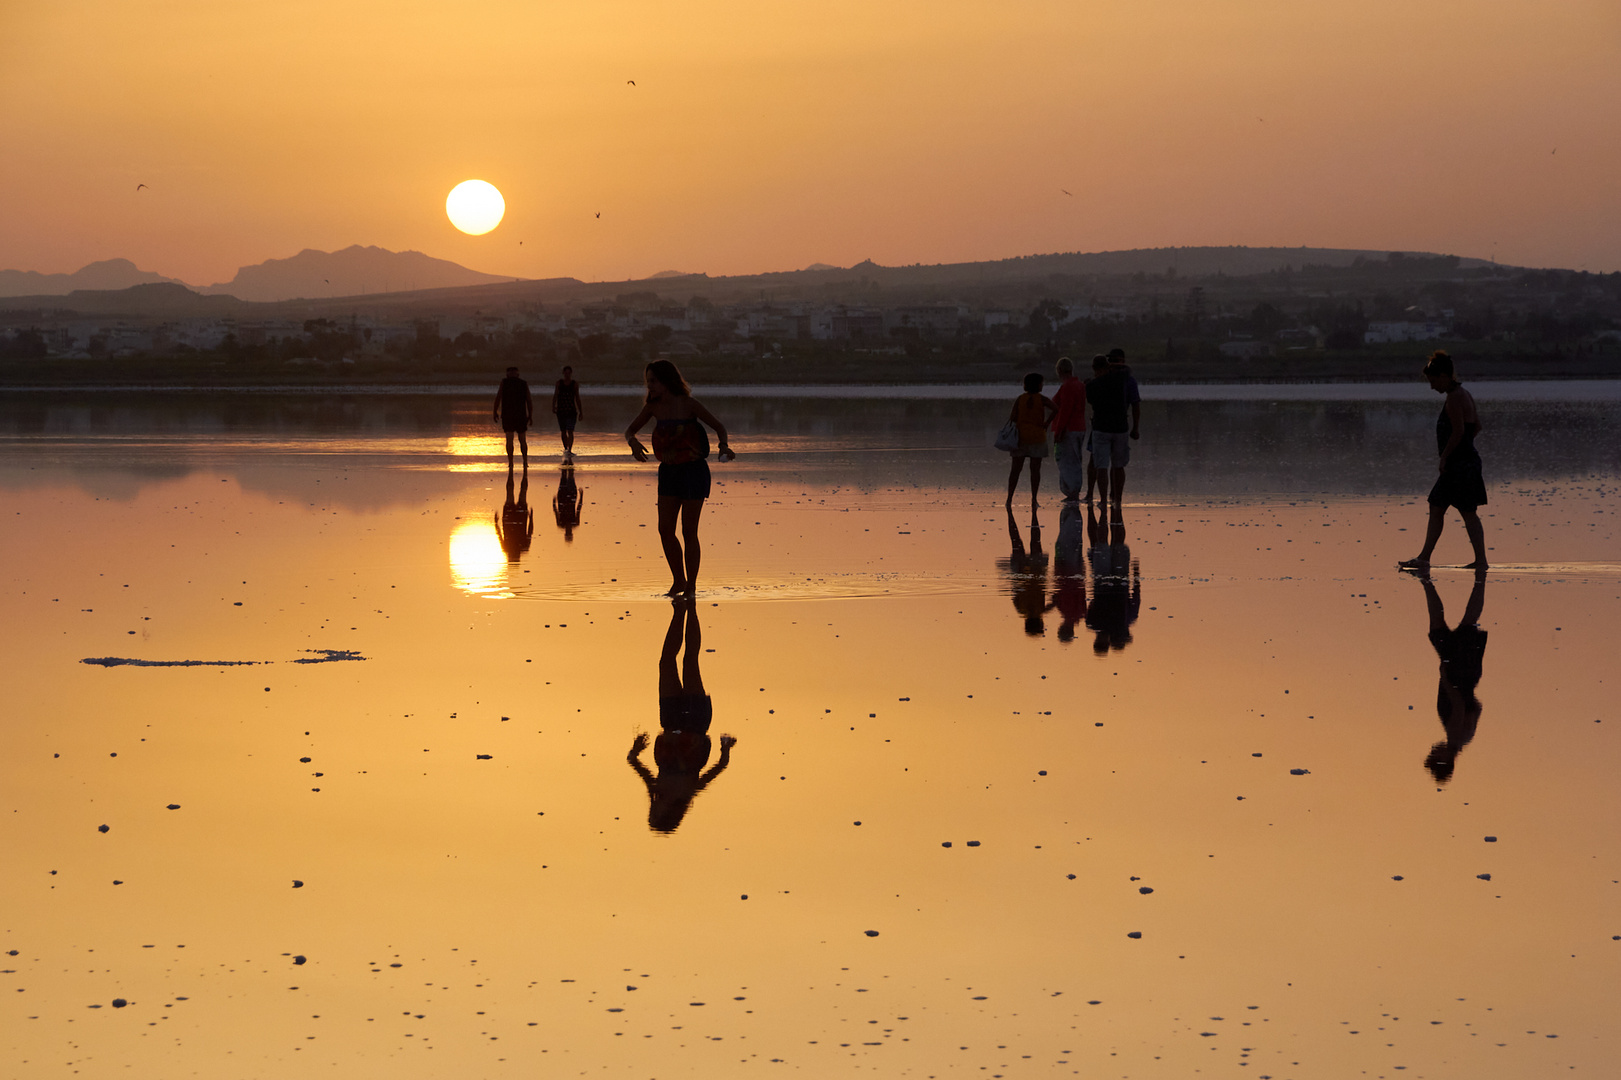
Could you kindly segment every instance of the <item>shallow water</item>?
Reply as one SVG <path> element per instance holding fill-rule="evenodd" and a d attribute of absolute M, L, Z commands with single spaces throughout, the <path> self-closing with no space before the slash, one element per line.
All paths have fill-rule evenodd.
<path fill-rule="evenodd" d="M 1006 459 L 986 448 L 1001 408 L 974 401 L 713 398 L 743 456 L 721 466 L 704 517 L 703 593 L 690 616 L 656 595 L 667 582 L 652 523 L 653 473 L 621 453 L 625 400 L 588 414 L 579 468 L 565 472 L 543 428 L 526 490 L 507 478 L 480 399 L 143 396 L 100 398 L 0 395 L 4 805 L 0 1012 L 9 1076 L 248 1076 L 808 1075 L 1250 1077 L 1606 1075 L 1617 1053 L 1613 986 L 1621 972 L 1621 724 L 1612 683 L 1621 622 L 1621 405 L 1594 401 L 1483 403 L 1490 578 L 1438 567 L 1432 589 L 1392 569 L 1421 536 L 1435 401 L 1149 402 L 1120 524 L 1061 510 L 1049 461 L 1036 536 L 1023 488 L 1012 519 L 1000 506 Z M 1469 550 L 1454 519 L 1437 557 L 1461 563 Z M 656 739 L 663 714 L 682 730 L 627 761 L 640 732 Z M 699 681 L 712 706 L 709 746 L 696 736 Z"/>

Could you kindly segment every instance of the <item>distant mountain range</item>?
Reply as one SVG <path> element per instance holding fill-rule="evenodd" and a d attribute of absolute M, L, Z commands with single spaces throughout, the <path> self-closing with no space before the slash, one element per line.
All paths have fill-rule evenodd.
<path fill-rule="evenodd" d="M 374 246 L 353 246 L 331 253 L 307 249 L 290 258 L 270 260 L 240 269 L 232 280 L 197 290 L 210 295 L 229 295 L 246 301 L 271 302 L 302 298 L 318 298 L 415 291 L 516 281 L 512 276 L 491 275 L 469 269 L 447 260 L 434 258 L 417 251 L 393 252 Z"/>
<path fill-rule="evenodd" d="M 76 290 L 120 290 L 143 284 L 158 283 L 177 283 L 177 279 L 142 270 L 128 260 L 119 258 L 92 263 L 73 273 L 44 274 L 36 271 L 0 270 L 0 297 L 65 295 Z"/>
<path fill-rule="evenodd" d="M 287 259 L 271 259 L 256 265 L 241 267 L 231 281 L 203 287 L 186 285 L 195 292 L 261 302 L 453 288 L 514 281 L 513 277 L 481 273 L 416 251 L 392 252 L 376 246 L 353 246 L 331 253 L 307 249 Z M 143 270 L 124 258 L 93 263 L 72 274 L 44 274 L 34 271 L 0 270 L 0 297 L 63 296 L 76 291 L 114 291 L 152 283 L 186 284 L 176 279 Z"/>

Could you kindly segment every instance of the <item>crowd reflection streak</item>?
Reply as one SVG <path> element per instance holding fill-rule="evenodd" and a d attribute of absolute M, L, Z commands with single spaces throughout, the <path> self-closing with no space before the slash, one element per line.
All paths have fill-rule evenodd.
<path fill-rule="evenodd" d="M 1439 669 L 1436 708 L 1446 737 L 1432 746 L 1425 760 L 1425 765 L 1437 783 L 1447 783 L 1454 771 L 1457 757 L 1474 736 L 1482 708 L 1475 691 L 1482 676 L 1483 660 L 1488 634 L 1477 624 L 1484 607 L 1485 574 L 1477 574 L 1465 611 L 1456 628 L 1449 628 L 1442 601 L 1433 583 L 1427 576 L 1420 579 L 1425 590 L 1429 621 L 1428 637 L 1439 658 Z"/>
<path fill-rule="evenodd" d="M 1040 636 L 1045 634 L 1044 613 L 1051 608 L 1046 602 L 1045 581 L 1048 558 L 1042 548 L 1041 527 L 1034 511 L 1031 518 L 1028 550 L 1010 506 L 1007 510 L 1007 523 L 1011 546 L 1009 558 L 997 561 L 1007 575 L 1012 604 L 1022 617 L 1025 633 L 1031 636 Z"/>
<path fill-rule="evenodd" d="M 1142 597 L 1140 566 L 1132 558 L 1121 511 L 1118 506 L 1112 508 L 1109 521 L 1099 519 L 1090 504 L 1087 509 L 1088 554 L 1093 578 L 1091 603 L 1085 614 L 1086 625 L 1094 633 L 1093 654 L 1102 657 L 1112 650 L 1122 650 L 1133 641 L 1130 626 L 1138 619 Z"/>
<path fill-rule="evenodd" d="M 1053 593 L 1049 609 L 1056 609 L 1063 620 L 1056 634 L 1060 642 L 1069 643 L 1074 639 L 1076 625 L 1086 619 L 1087 601 L 1085 559 L 1086 535 L 1083 516 L 1077 503 L 1066 502 L 1061 509 L 1059 529 L 1053 557 Z"/>
<path fill-rule="evenodd" d="M 675 603 L 659 662 L 659 710 L 661 731 L 653 742 L 656 776 L 641 763 L 641 755 L 649 743 L 647 734 L 638 731 L 626 759 L 646 786 L 650 801 L 648 824 L 656 832 L 671 833 L 679 826 L 693 799 L 728 766 L 731 748 L 738 741 L 728 733 L 720 736 L 720 757 L 714 766 L 705 770 L 711 750 L 709 731 L 713 713 L 711 697 L 704 690 L 700 666 L 702 649 L 701 629 L 695 604 L 689 599 Z M 677 659 L 685 638 L 685 652 L 678 670 Z"/>

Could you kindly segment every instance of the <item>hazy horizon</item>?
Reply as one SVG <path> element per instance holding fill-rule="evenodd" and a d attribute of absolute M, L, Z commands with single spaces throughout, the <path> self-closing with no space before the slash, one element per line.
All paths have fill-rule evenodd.
<path fill-rule="evenodd" d="M 714 2 L 673 10 L 643 2 L 544 10 L 498 1 L 445 11 L 427 4 L 219 8 L 189 0 L 157 7 L 97 1 L 72 9 L 28 2 L 0 13 L 0 87 L 10 104 L 0 128 L 12 152 L 0 174 L 0 265 L 56 273 L 115 256 L 185 281 L 227 281 L 238 267 L 305 248 L 330 251 L 356 243 L 419 251 L 502 276 L 630 280 L 673 268 L 725 275 L 870 260 L 887 265 L 981 261 L 1022 253 L 1240 244 L 1447 252 L 1517 265 L 1621 270 L 1621 215 L 1612 186 L 1621 169 L 1621 12 L 1592 0 L 1551 7 L 1527 3 L 1275 7 L 1263 3 L 1134 5 L 839 5 L 812 13 Z M 485 236 L 460 235 L 443 214 L 447 190 L 473 176 L 491 181 L 506 195 L 507 218 Z"/>

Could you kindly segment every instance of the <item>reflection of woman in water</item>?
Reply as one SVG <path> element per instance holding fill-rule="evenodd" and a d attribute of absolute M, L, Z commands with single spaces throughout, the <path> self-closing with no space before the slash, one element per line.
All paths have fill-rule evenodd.
<path fill-rule="evenodd" d="M 1437 421 L 1436 432 L 1439 475 L 1428 496 L 1429 517 L 1424 545 L 1419 555 L 1398 564 L 1404 569 L 1425 570 L 1444 527 L 1447 509 L 1454 506 L 1459 510 L 1475 559 L 1467 568 L 1482 570 L 1488 568 L 1483 529 L 1477 511 L 1487 500 L 1480 457 L 1474 446 L 1474 440 L 1481 427 L 1474 399 L 1456 379 L 1451 355 L 1436 350 L 1422 370 L 1432 389 L 1447 396 Z"/>
<path fill-rule="evenodd" d="M 527 503 L 528 473 L 524 473 L 518 493 L 514 498 L 514 476 L 509 472 L 506 489 L 506 502 L 496 520 L 496 531 L 500 545 L 511 563 L 517 563 L 523 554 L 529 550 L 534 531 L 533 514 Z"/>
<path fill-rule="evenodd" d="M 583 493 L 577 488 L 573 468 L 563 468 L 560 472 L 557 492 L 552 502 L 557 527 L 564 529 L 564 538 L 566 542 L 572 541 L 572 531 L 581 524 L 581 513 L 583 506 Z"/>
<path fill-rule="evenodd" d="M 1030 543 L 1027 551 L 1012 509 L 1007 510 L 1007 521 L 1011 547 L 1009 558 L 1004 565 L 1007 573 L 1013 606 L 1023 616 L 1025 633 L 1031 636 L 1040 636 L 1045 634 L 1044 614 L 1051 607 L 1046 603 L 1045 578 L 1048 557 L 1042 549 L 1041 526 L 1033 516 L 1030 528 Z"/>
<path fill-rule="evenodd" d="M 637 733 L 626 759 L 645 783 L 650 798 L 649 827 L 667 834 L 677 829 L 695 796 L 728 766 L 734 736 L 720 735 L 720 757 L 714 766 L 705 771 L 712 745 L 708 733 L 712 718 L 712 700 L 704 690 L 700 668 L 701 632 L 695 607 L 690 600 L 676 603 L 659 662 L 659 707 L 661 731 L 653 742 L 654 760 L 659 773 L 655 776 L 641 763 L 640 756 L 649 743 L 646 733 Z M 685 654 L 678 673 L 676 657 L 683 645 L 683 630 L 685 638 Z"/>
<path fill-rule="evenodd" d="M 635 435 L 651 420 L 656 421 L 652 439 L 653 454 L 658 460 L 658 528 L 663 549 L 673 580 L 668 596 L 693 595 L 700 562 L 698 527 L 703 505 L 710 492 L 709 446 L 704 424 L 716 431 L 720 461 L 733 459 L 724 426 L 690 395 L 690 388 L 675 365 L 667 360 L 655 360 L 647 365 L 644 374 L 647 396 L 644 406 L 624 432 L 636 461 L 646 461 L 648 453 Z M 678 517 L 682 538 L 675 536 Z"/>
<path fill-rule="evenodd" d="M 1460 624 L 1454 629 L 1448 628 L 1442 601 L 1429 578 L 1423 579 L 1429 616 L 1429 639 L 1440 660 L 1436 711 L 1445 731 L 1445 739 L 1433 745 L 1424 763 L 1438 783 L 1444 783 L 1452 777 L 1457 756 L 1474 736 L 1482 708 L 1474 690 L 1481 678 L 1487 634 L 1478 624 L 1484 603 L 1485 578 L 1478 573 Z"/>

